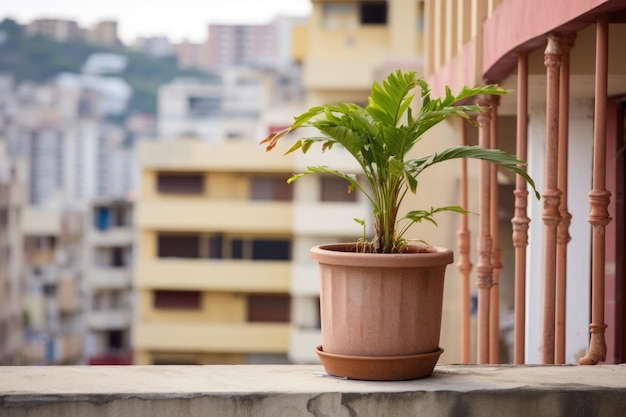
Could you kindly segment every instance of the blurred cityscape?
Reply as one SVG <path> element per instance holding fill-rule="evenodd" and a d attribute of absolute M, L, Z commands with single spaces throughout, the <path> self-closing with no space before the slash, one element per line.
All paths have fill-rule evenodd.
<path fill-rule="evenodd" d="M 376 52 L 359 43 L 359 37 L 371 38 L 390 31 L 386 2 L 365 2 L 361 5 L 325 5 L 323 25 L 309 25 L 309 18 L 278 17 L 267 25 L 208 25 L 207 42 L 173 44 L 163 37 L 138 39 L 132 46 L 119 41 L 116 21 L 104 21 L 85 29 L 72 20 L 51 18 L 19 23 L 7 18 L 0 23 L 0 325 L 0 365 L 111 364 L 315 363 L 314 346 L 319 343 L 319 304 L 316 266 L 309 259 L 308 249 L 316 243 L 357 238 L 363 230 L 351 219 L 370 216 L 367 203 L 346 190 L 345 184 L 333 178 L 304 179 L 296 185 L 286 185 L 286 179 L 312 159 L 265 154 L 258 141 L 285 126 L 311 103 L 350 100 L 365 103 L 372 82 L 400 64 L 415 67 L 420 61 L 416 42 L 400 55 L 386 41 Z M 332 75 L 335 64 L 328 59 L 336 31 L 349 30 L 354 56 L 344 62 L 347 67 L 340 76 Z M 339 153 L 335 157 L 348 171 L 356 167 Z M 418 8 L 412 29 L 418 34 Z"/>

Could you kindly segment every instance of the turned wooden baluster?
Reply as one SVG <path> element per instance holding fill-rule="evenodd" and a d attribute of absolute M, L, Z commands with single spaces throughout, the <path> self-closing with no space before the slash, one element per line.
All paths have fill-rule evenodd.
<path fill-rule="evenodd" d="M 480 160 L 479 173 L 479 224 L 477 272 L 478 301 L 477 322 L 477 363 L 486 364 L 489 360 L 489 322 L 490 300 L 490 289 L 492 285 L 492 267 L 491 263 L 492 251 L 492 238 L 490 234 L 490 206 L 491 202 L 490 197 L 491 190 L 490 177 L 490 162 Z M 479 127 L 479 145 L 487 150 L 490 145 L 491 95 L 480 95 L 477 99 L 477 103 L 482 109 L 478 116 Z"/>
<path fill-rule="evenodd" d="M 543 356 L 542 360 L 544 364 L 554 364 L 555 328 L 555 296 L 557 227 L 561 219 L 559 210 L 561 195 L 558 185 L 558 130 L 559 110 L 558 106 L 559 98 L 559 68 L 561 60 L 560 35 L 553 33 L 548 36 L 548 43 L 544 55 L 544 63 L 547 69 L 546 116 L 546 149 L 545 158 L 546 168 L 545 189 L 542 195 L 543 205 L 542 219 L 545 225 L 544 272 L 543 339 Z"/>
<path fill-rule="evenodd" d="M 607 348 L 605 338 L 605 330 L 607 326 L 604 322 L 605 260 L 605 227 L 611 220 L 608 211 L 611 193 L 606 189 L 606 128 L 607 106 L 608 52 L 608 23 L 607 16 L 600 16 L 597 23 L 596 44 L 595 106 L 593 160 L 593 189 L 589 194 L 591 210 L 588 221 L 592 226 L 592 302 L 590 331 L 591 335 L 588 355 L 579 360 L 580 365 L 593 365 L 605 360 Z"/>
<path fill-rule="evenodd" d="M 569 109 L 570 50 L 573 47 L 576 33 L 561 34 L 560 44 L 562 55 L 560 70 L 559 91 L 558 165 L 558 187 L 562 194 L 559 210 L 561 217 L 557 230 L 557 260 L 556 269 L 557 273 L 556 284 L 556 315 L 555 364 L 565 364 L 566 346 L 566 300 L 567 278 L 567 247 L 570 240 L 569 229 L 572 217 L 568 210 L 568 203 L 567 199 L 568 187 Z"/>
<path fill-rule="evenodd" d="M 468 214 L 462 214 L 460 228 L 457 234 L 457 241 L 459 257 L 457 264 L 458 269 L 461 275 L 461 354 L 463 363 L 467 363 L 471 362 L 470 333 L 470 276 L 472 268 L 472 264 L 470 258 L 470 232 L 468 224 Z M 460 161 L 461 165 L 460 185 L 461 191 L 461 195 L 460 206 L 468 208 L 468 190 L 467 167 L 467 160 L 463 157 Z M 461 120 L 461 145 L 467 145 L 467 125 L 465 120 Z"/>
<path fill-rule="evenodd" d="M 512 221 L 512 238 L 515 249 L 515 284 L 514 319 L 514 364 L 525 364 L 525 332 L 526 252 L 528 244 L 528 232 L 530 220 L 527 215 L 528 196 L 527 183 L 522 176 L 516 175 L 516 187 L 514 192 L 515 200 L 515 209 Z M 528 121 L 528 56 L 525 52 L 518 55 L 517 106 L 517 130 L 516 155 L 519 160 L 527 161 Z"/>
<path fill-rule="evenodd" d="M 499 278 L 502 268 L 501 257 L 501 253 L 499 241 L 499 204 L 498 181 L 497 177 L 498 173 L 498 167 L 494 164 L 490 164 L 490 203 L 491 207 L 490 212 L 490 232 L 492 239 L 492 255 L 491 259 L 492 267 L 492 285 L 490 289 L 489 344 L 489 362 L 494 364 L 499 362 Z M 497 117 L 497 111 L 500 101 L 500 96 L 492 96 L 491 101 L 492 105 L 491 110 L 490 133 L 490 147 L 494 149 L 498 148 Z"/>

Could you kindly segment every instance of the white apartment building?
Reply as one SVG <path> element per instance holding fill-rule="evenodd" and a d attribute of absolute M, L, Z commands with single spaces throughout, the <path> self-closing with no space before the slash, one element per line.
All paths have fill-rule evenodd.
<path fill-rule="evenodd" d="M 249 70 L 225 73 L 219 82 L 203 81 L 195 79 L 180 79 L 160 87 L 158 97 L 158 132 L 160 137 L 174 139 L 184 137 L 193 137 L 209 142 L 218 142 L 224 140 L 250 139 L 258 137 L 259 129 L 258 123 L 261 113 L 263 83 L 261 74 Z"/>
<path fill-rule="evenodd" d="M 211 24 L 208 28 L 207 53 L 207 69 L 222 69 L 234 67 L 278 68 L 285 68 L 292 64 L 291 47 L 292 33 L 295 26 L 303 24 L 306 20 L 302 18 L 286 17 L 278 17 L 268 24 L 247 25 Z"/>
<path fill-rule="evenodd" d="M 130 344 L 133 306 L 132 279 L 132 264 L 134 236 L 133 210 L 134 206 L 130 200 L 98 199 L 92 203 L 87 213 L 85 227 L 83 302 L 86 329 L 85 340 L 85 355 L 87 364 L 132 364 Z"/>

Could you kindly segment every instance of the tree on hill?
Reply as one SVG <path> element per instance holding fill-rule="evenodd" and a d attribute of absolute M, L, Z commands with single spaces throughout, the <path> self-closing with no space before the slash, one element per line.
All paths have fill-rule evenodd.
<path fill-rule="evenodd" d="M 83 65 L 89 55 L 100 52 L 117 53 L 125 55 L 129 61 L 123 73 L 115 75 L 126 80 L 133 89 L 133 96 L 128 107 L 128 113 L 148 113 L 155 114 L 157 109 L 157 92 L 160 85 L 168 83 L 178 77 L 193 77 L 212 80 L 214 76 L 198 70 L 184 70 L 179 68 L 174 57 L 159 58 L 128 49 L 115 50 L 90 44 L 85 42 L 59 42 L 39 35 L 30 37 L 26 35 L 22 26 L 12 19 L 4 19 L 0 24 L 0 73 L 10 73 L 16 82 L 29 81 L 40 83 L 46 82 L 61 72 L 80 73 Z"/>

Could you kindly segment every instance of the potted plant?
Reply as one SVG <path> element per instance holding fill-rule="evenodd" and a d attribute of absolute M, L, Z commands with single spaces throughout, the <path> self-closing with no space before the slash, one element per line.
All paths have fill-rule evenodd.
<path fill-rule="evenodd" d="M 534 183 L 521 167 L 524 162 L 501 150 L 481 148 L 477 146 L 456 146 L 431 155 L 409 159 L 409 152 L 430 128 L 452 116 L 458 116 L 476 125 L 471 114 L 482 111 L 478 105 L 461 104 L 480 94 L 500 95 L 507 93 L 494 84 L 472 88 L 465 87 L 454 96 L 448 88 L 444 98 L 431 98 L 429 85 L 414 73 L 397 71 L 390 74 L 382 84 L 374 82 L 367 107 L 349 103 L 315 106 L 295 118 L 291 126 L 262 140 L 268 151 L 274 148 L 280 139 L 301 127 L 313 127 L 324 135 L 300 138 L 285 154 L 300 150 L 306 153 L 312 145 L 319 143 L 323 152 L 339 145 L 358 161 L 365 181 L 361 183 L 356 175 L 339 171 L 327 166 L 309 166 L 304 172 L 291 176 L 289 183 L 305 175 L 317 173 L 333 175 L 347 180 L 349 192 L 357 191 L 363 193 L 371 204 L 375 234 L 372 238 L 349 243 L 335 243 L 313 247 L 310 256 L 319 263 L 322 345 L 315 349 L 328 374 L 366 380 L 393 380 L 412 379 L 430 375 L 442 351 L 439 345 L 445 267 L 453 261 L 452 250 L 412 243 L 404 236 L 411 226 L 425 220 L 436 224 L 434 214 L 444 211 L 467 213 L 463 207 L 449 206 L 400 213 L 400 205 L 406 196 L 417 193 L 418 177 L 430 166 L 452 159 L 471 158 L 489 161 L 523 176 L 534 189 Z M 416 88 L 421 89 L 421 106 L 415 115 L 411 106 Z"/>

